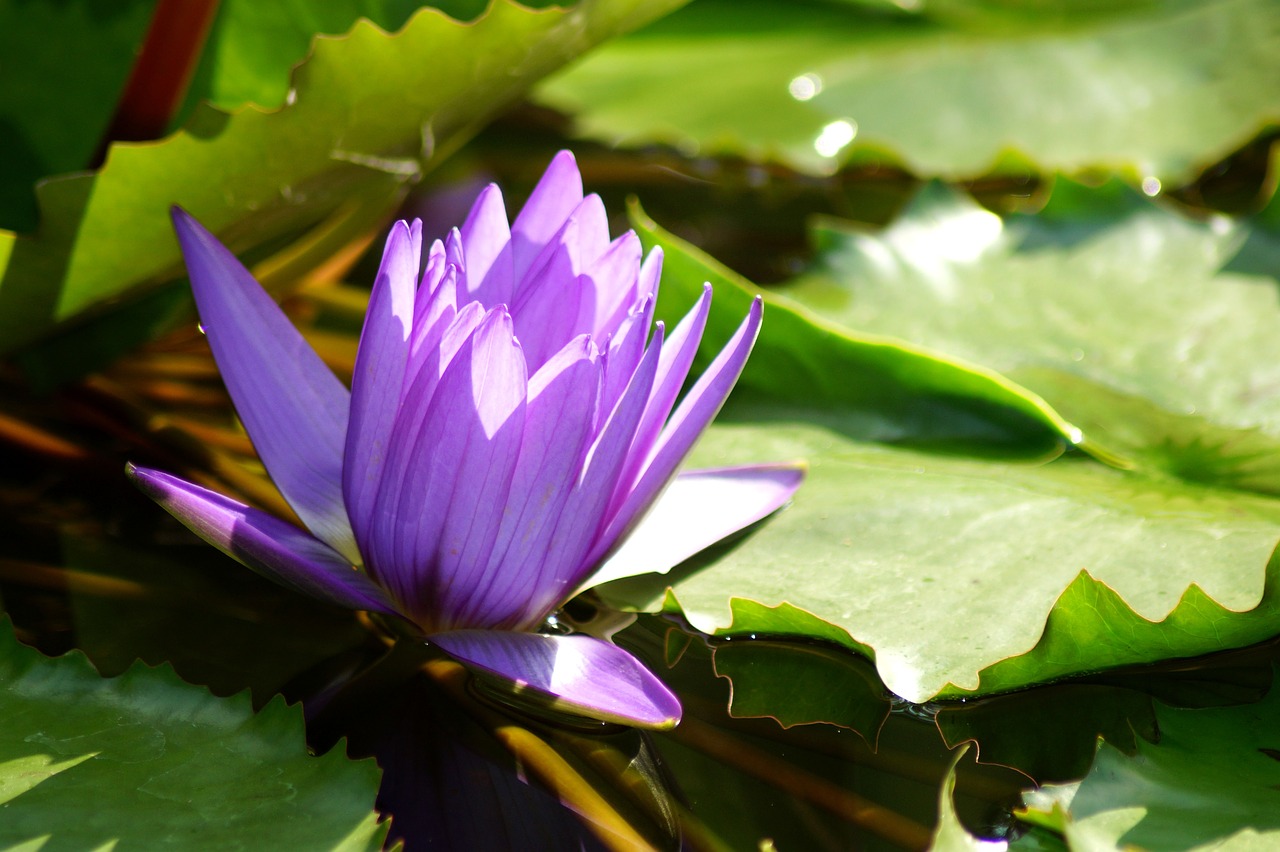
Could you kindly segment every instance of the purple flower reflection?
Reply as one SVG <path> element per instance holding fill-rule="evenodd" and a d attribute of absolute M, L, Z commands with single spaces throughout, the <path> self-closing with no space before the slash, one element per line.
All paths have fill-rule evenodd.
<path fill-rule="evenodd" d="M 522 211 L 509 226 L 498 187 L 482 190 L 463 226 L 423 249 L 420 223 L 395 223 L 372 292 L 349 393 L 236 258 L 188 214 L 175 208 L 174 220 L 207 338 L 241 419 L 274 482 L 306 526 L 306 531 L 161 471 L 130 467 L 138 486 L 206 540 L 269 578 L 339 605 L 403 617 L 458 660 L 544 694 L 582 715 L 647 727 L 674 726 L 681 712 L 677 699 L 637 660 L 610 643 L 584 636 L 554 637 L 534 632 L 556 608 L 615 564 L 643 563 L 626 541 L 662 540 L 660 571 L 782 506 L 798 486 L 803 472 L 787 464 L 677 474 L 678 467 L 735 384 L 760 328 L 761 306 L 758 299 L 729 343 L 676 407 L 711 305 L 710 286 L 669 336 L 652 318 L 662 256 L 656 249 L 642 262 L 640 241 L 632 231 L 610 241 L 603 203 L 584 194 L 573 155 L 563 151 L 552 162 Z M 632 536 L 658 502 L 687 500 L 692 490 L 710 508 L 705 519 L 654 512 L 665 526 Z"/>

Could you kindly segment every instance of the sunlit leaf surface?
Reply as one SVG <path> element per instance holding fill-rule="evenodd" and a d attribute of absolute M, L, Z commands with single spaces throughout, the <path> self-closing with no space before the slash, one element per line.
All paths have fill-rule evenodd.
<path fill-rule="evenodd" d="M 992 692 L 1110 666 L 1198 654 L 1259 641 L 1274 632 L 1274 604 L 1262 602 L 1268 562 L 1280 536 L 1280 503 L 1117 471 L 1076 456 L 1045 464 L 980 460 L 887 449 L 852 441 L 840 433 L 838 422 L 821 425 L 775 411 L 768 422 L 721 423 L 704 438 L 698 461 L 733 460 L 750 453 L 807 458 L 811 473 L 792 505 L 708 567 L 674 575 L 674 600 L 691 623 L 708 633 L 818 635 L 856 649 L 872 648 L 880 675 L 890 690 L 914 702 L 957 690 Z M 662 584 L 622 581 L 602 591 L 620 604 L 656 606 L 662 602 Z"/>
<path fill-rule="evenodd" d="M 372 808 L 380 774 L 373 761 L 351 762 L 337 748 L 321 758 L 309 755 L 305 746 L 301 710 L 277 700 L 254 716 L 247 695 L 218 700 L 203 689 L 182 683 L 168 670 L 136 666 L 117 678 L 101 679 L 79 653 L 53 660 L 16 643 L 7 624 L 0 639 L 0 710 L 5 720 L 0 751 L 1 842 L 10 847 L 28 843 L 60 848 L 153 847 L 158 844 L 234 848 L 248 841 L 274 848 L 379 849 L 383 831 Z"/>
<path fill-rule="evenodd" d="M 700 0 L 688 9 L 602 51 L 538 90 L 540 101 L 571 113 L 584 136 L 633 145 L 665 142 L 687 152 L 775 158 L 808 172 L 829 173 L 845 162 L 900 164 L 920 175 L 954 177 L 1027 168 L 1070 171 L 1101 167 L 1177 183 L 1219 158 L 1280 116 L 1280 14 L 1269 0 L 1124 4 L 1118 12 L 1095 4 L 1038 4 L 1034 13 L 1010 4 L 947 3 L 930 19 L 931 2 L 898 5 L 924 9 L 925 15 L 888 15 L 851 4 L 770 0 Z"/>
<path fill-rule="evenodd" d="M 196 113 L 185 130 L 160 142 L 114 145 L 100 173 L 55 179 L 40 187 L 41 229 L 29 238 L 0 232 L 0 350 L 10 350 L 109 299 L 180 276 L 178 250 L 168 222 L 168 205 L 180 203 L 239 252 L 258 256 L 282 239 L 333 215 L 356 215 L 365 228 L 373 228 L 403 191 L 438 157 L 450 152 L 485 120 L 520 94 L 532 82 L 600 40 L 649 20 L 678 2 L 641 3 L 630 0 L 588 0 L 573 10 L 531 11 L 507 0 L 500 0 L 476 23 L 463 25 L 431 9 L 420 11 L 397 34 L 391 35 L 362 21 L 343 37 L 318 39 L 307 62 L 295 71 L 293 103 L 273 112 L 249 107 L 230 115 L 206 108 Z"/>
<path fill-rule="evenodd" d="M 816 267 L 783 290 L 827 320 L 858 331 L 891 335 L 963 362 L 985 365 L 1012 379 L 1082 432 L 1084 448 L 1113 463 L 1245 489 L 1280 493 L 1280 299 L 1277 295 L 1280 243 L 1263 230 L 1221 217 L 1196 222 L 1127 191 L 1090 190 L 1062 182 L 1043 214 L 1002 219 L 954 190 L 930 185 L 890 227 L 877 234 L 828 222 L 814 233 L 821 257 Z"/>

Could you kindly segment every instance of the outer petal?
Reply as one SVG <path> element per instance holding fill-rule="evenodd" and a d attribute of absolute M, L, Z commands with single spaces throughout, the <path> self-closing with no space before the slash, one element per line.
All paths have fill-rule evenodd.
<path fill-rule="evenodd" d="M 608 520 L 605 514 L 614 485 L 621 471 L 651 390 L 662 346 L 661 326 L 657 327 L 654 338 L 620 400 L 600 430 L 589 451 L 586 466 L 556 523 L 556 529 L 545 559 L 539 567 L 537 580 L 527 608 L 534 624 L 566 600 L 595 562 L 586 560 Z"/>
<path fill-rule="evenodd" d="M 342 466 L 350 395 L 241 263 L 190 215 L 175 206 L 171 213 L 186 262 L 203 327 L 224 381 L 253 444 L 277 487 L 308 528 L 354 563 L 360 561 L 342 496 Z"/>
<path fill-rule="evenodd" d="M 401 221 L 393 225 L 387 240 L 381 266 L 374 285 L 356 359 L 352 385 L 350 416 L 343 470 L 343 490 L 346 506 L 362 550 L 367 549 L 368 516 L 372 513 L 387 454 L 387 445 L 399 404 L 409 352 L 409 343 L 413 322 L 421 240 L 419 221 L 411 228 Z"/>
<path fill-rule="evenodd" d="M 703 431 L 719 411 L 742 371 L 758 334 L 762 318 L 762 300 L 757 298 L 734 336 L 699 379 L 675 411 L 651 452 L 631 493 L 622 503 L 586 560 L 587 564 L 596 564 L 630 531 L 663 491 Z"/>
<path fill-rule="evenodd" d="M 617 579 L 648 573 L 664 573 L 705 548 L 774 512 L 789 500 L 801 483 L 806 471 L 802 464 L 776 464 L 690 471 L 679 475 L 625 540 L 578 591 Z"/>
<path fill-rule="evenodd" d="M 467 630 L 431 635 L 429 640 L 463 663 L 512 682 L 518 691 L 527 690 L 550 700 L 555 708 L 603 721 L 654 729 L 673 728 L 681 718 L 681 707 L 677 697 L 638 660 L 617 646 L 585 635 L 551 636 L 541 634 Z"/>
<path fill-rule="evenodd" d="M 652 393 L 636 435 L 624 474 L 619 481 L 610 509 L 615 513 L 630 494 L 648 459 L 648 454 L 661 434 L 663 427 L 687 376 L 702 337 L 711 302 L 711 285 L 707 284 L 700 299 L 665 340 Z"/>
<path fill-rule="evenodd" d="M 125 471 L 139 488 L 207 542 L 263 576 L 315 598 L 350 608 L 398 614 L 381 589 L 351 565 L 350 561 L 304 531 L 273 516 L 166 473 L 129 464 Z"/>

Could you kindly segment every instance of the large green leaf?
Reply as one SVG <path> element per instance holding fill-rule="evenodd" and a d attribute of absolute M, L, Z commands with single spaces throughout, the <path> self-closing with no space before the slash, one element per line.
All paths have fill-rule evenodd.
<path fill-rule="evenodd" d="M 157 143 L 114 144 L 100 172 L 51 180 L 40 187 L 41 229 L 31 238 L 0 232 L 0 350 L 10 350 L 115 297 L 180 276 L 178 249 L 168 224 L 167 206 L 178 202 L 216 231 L 235 251 L 259 256 L 281 240 L 329 217 L 357 216 L 369 229 L 421 171 L 454 149 L 494 112 L 520 95 L 529 84 L 603 39 L 647 21 L 681 1 L 587 0 L 572 10 L 531 11 L 506 0 L 498 0 L 482 18 L 466 26 L 430 9 L 418 13 L 394 36 L 362 21 L 347 36 L 317 40 L 309 60 L 295 71 L 292 103 L 271 113 L 249 107 L 230 115 L 207 108 L 196 113 L 186 130 Z"/>
<path fill-rule="evenodd" d="M 1047 171 L 1117 168 L 1136 176 L 1180 181 L 1239 146 L 1269 122 L 1280 120 L 1280 10 L 1269 0 L 1126 4 L 1125 14 L 1052 14 L 1081 4 L 1041 3 L 1036 17 L 1016 11 L 1014 25 L 962 27 L 904 16 L 889 16 L 843 4 L 770 0 L 699 0 L 680 13 L 609 47 L 538 89 L 540 101 L 573 114 L 582 134 L 624 144 L 672 143 L 684 150 L 775 158 L 805 170 L 826 174 L 842 163 L 898 163 L 919 174 L 958 177 L 1033 164 Z M 952 23 L 983 10 L 973 3 L 949 3 L 945 19 Z"/>
<path fill-rule="evenodd" d="M 828 321 L 797 302 L 756 287 L 694 247 L 663 230 L 633 204 L 630 221 L 647 247 L 661 247 L 665 252 L 663 278 L 656 309 L 657 316 L 673 326 L 701 293 L 704 281 L 714 285 L 714 299 L 699 355 L 705 364 L 731 336 L 757 295 L 767 299 L 762 333 L 734 392 L 740 397 L 753 393 L 796 404 L 822 403 L 840 411 L 840 428 L 863 439 L 885 441 L 1008 443 L 1027 440 L 1045 450 L 1051 428 L 1068 435 L 1073 428 L 1039 400 L 1000 375 L 982 367 L 945 358 L 902 340 L 857 332 Z"/>
<path fill-rule="evenodd" d="M 1197 223 L 1114 186 L 1095 191 L 1063 182 L 1044 214 L 1003 219 L 940 184 L 928 187 L 893 225 L 877 234 L 830 222 L 815 231 L 821 257 L 816 267 L 783 290 L 828 321 L 863 332 L 891 335 L 963 362 L 982 364 L 1010 378 L 1081 431 L 1083 448 L 1123 467 L 1139 467 L 1187 479 L 1280 493 L 1280 323 L 1277 282 L 1280 243 L 1261 230 L 1222 218 Z"/>
<path fill-rule="evenodd" d="M 301 710 L 278 699 L 254 716 L 247 694 L 224 700 L 178 680 L 171 671 L 136 666 L 117 678 L 101 679 L 78 652 L 53 660 L 17 643 L 7 625 L 0 629 L 0 711 L 6 721 L 0 739 L 0 794 L 5 816 L 0 822 L 0 844 L 33 848 L 151 848 L 162 846 L 217 848 L 303 848 L 379 849 L 383 833 L 373 809 L 380 774 L 373 761 L 351 762 L 337 748 L 321 758 L 309 755 L 304 742 Z"/>
<path fill-rule="evenodd" d="M 86 168 L 105 133 L 147 27 L 156 0 L 65 0 L 57 3 L 0 0 L 0 53 L 5 63 L 5 83 L 0 88 L 0 221 L 0 226 L 28 232 L 38 224 L 33 185 L 38 178 Z"/>
<path fill-rule="evenodd" d="M 184 119 L 202 100 L 228 112 L 250 103 L 266 108 L 278 108 L 287 102 L 292 67 L 305 59 L 316 34 L 337 35 L 347 32 L 359 18 L 365 18 L 390 33 L 400 29 L 418 8 L 429 5 L 458 20 L 472 20 L 484 12 L 487 0 L 441 0 L 429 4 L 416 0 L 281 0 L 264 4 L 253 0 L 222 0 L 182 112 Z M 552 5 L 544 0 L 523 3 L 533 9 Z"/>
<path fill-rule="evenodd" d="M 791 506 L 767 521 L 746 541 L 667 576 L 618 581 L 598 590 L 613 604 L 651 609 L 674 604 L 697 629 L 716 634 L 814 637 L 873 652 L 879 674 L 890 690 L 914 702 L 971 691 L 995 692 L 1082 672 L 1248 645 L 1274 633 L 1278 609 L 1268 565 L 1280 535 L 1280 502 L 1115 470 L 1076 455 L 1045 464 L 940 456 L 861 444 L 841 433 L 837 421 L 815 424 L 801 411 L 769 410 L 767 422 L 751 421 L 761 412 L 736 406 L 703 438 L 693 464 L 730 464 L 791 458 L 807 458 L 811 471 Z"/>
<path fill-rule="evenodd" d="M 1280 838 L 1280 690 L 1275 688 L 1261 703 L 1233 708 L 1184 710 L 1156 707 L 1160 735 L 1157 744 L 1138 739 L 1136 755 L 1128 756 L 1103 742 L 1092 770 L 1077 787 L 1055 791 L 1056 795 L 1031 794 L 1033 809 L 1050 811 L 1055 802 L 1068 808 L 1064 826 L 1069 848 L 1080 850 L 1123 848 L 1174 850 L 1213 849 L 1236 850 L 1274 850 Z M 1040 819 L 1054 821 L 1048 812 Z"/>

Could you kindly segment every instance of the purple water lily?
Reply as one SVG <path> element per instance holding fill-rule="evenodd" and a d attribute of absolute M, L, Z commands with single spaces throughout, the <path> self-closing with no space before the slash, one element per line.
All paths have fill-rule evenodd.
<path fill-rule="evenodd" d="M 670 727 L 680 719 L 680 702 L 640 662 L 614 644 L 585 635 L 548 635 L 535 632 L 570 596 L 594 583 L 639 571 L 665 570 L 704 547 L 776 510 L 797 489 L 803 472 L 789 464 L 676 473 L 678 466 L 723 403 L 748 357 L 762 319 L 759 299 L 728 344 L 671 413 L 701 338 L 710 305 L 710 286 L 670 335 L 651 320 L 662 258 L 658 249 L 645 258 L 633 231 L 610 242 L 604 206 L 596 195 L 585 196 L 573 156 L 564 151 L 554 159 L 519 215 L 509 226 L 498 187 L 483 190 L 463 226 L 429 247 L 423 264 L 420 222 L 394 224 L 372 292 L 349 393 L 237 259 L 189 215 L 175 207 L 174 220 L 207 338 L 238 413 L 268 472 L 307 530 L 166 473 L 130 466 L 130 475 L 145 492 L 211 544 L 276 582 L 339 605 L 404 618 L 450 656 L 589 717 L 651 727 Z"/>

